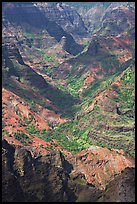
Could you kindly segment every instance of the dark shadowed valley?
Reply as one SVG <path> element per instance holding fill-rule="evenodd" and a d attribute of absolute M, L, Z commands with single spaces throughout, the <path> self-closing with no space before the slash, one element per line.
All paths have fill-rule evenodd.
<path fill-rule="evenodd" d="M 135 202 L 135 2 L 2 2 L 2 202 Z"/>

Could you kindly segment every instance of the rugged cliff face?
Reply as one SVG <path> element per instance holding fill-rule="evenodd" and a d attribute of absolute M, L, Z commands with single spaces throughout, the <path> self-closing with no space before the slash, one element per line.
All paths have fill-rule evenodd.
<path fill-rule="evenodd" d="M 61 105 L 61 99 L 63 96 L 65 101 L 65 96 L 63 92 L 56 88 L 48 84 L 46 80 L 29 66 L 25 64 L 18 49 L 15 44 L 9 43 L 11 44 L 4 43 L 3 48 L 3 84 L 5 88 L 7 88 L 23 98 L 30 100 L 28 101 L 37 100 L 35 97 L 36 92 L 39 92 L 41 100 L 43 98 L 46 102 L 46 99 L 52 102 L 51 106 L 54 105 L 56 106 L 55 103 L 58 103 L 57 107 Z M 69 99 L 70 96 L 73 102 L 73 98 L 70 94 L 66 94 L 66 101 L 70 101 L 71 102 Z M 57 97 L 57 95 L 60 96 L 62 95 L 62 97 Z M 47 105 L 49 105 L 49 102 L 47 102 Z M 24 89 L 24 91 L 20 90 Z M 75 98 L 74 101 L 76 101 Z M 40 104 L 42 101 L 40 102 L 39 100 Z M 66 105 L 67 107 L 67 102 Z"/>
<path fill-rule="evenodd" d="M 133 5 L 129 5 L 125 3 L 116 3 L 118 4 L 112 3 L 107 9 L 105 14 L 103 15 L 102 20 L 102 27 L 98 34 L 102 31 L 104 30 L 106 36 L 107 35 L 115 35 L 113 36 L 120 34 L 122 32 L 126 32 L 131 29 L 132 30 L 134 26 L 135 17 L 134 8 L 134 3 Z"/>
<path fill-rule="evenodd" d="M 83 20 L 87 28 L 90 33 L 94 33 L 97 29 L 98 28 L 101 26 L 101 19 L 103 14 L 105 10 L 104 6 L 103 8 L 103 3 L 102 5 L 96 5 L 89 9 L 83 16 Z"/>
<path fill-rule="evenodd" d="M 122 32 L 126 32 L 128 27 L 128 29 L 132 29 L 133 24 L 134 26 L 135 15 L 134 10 L 135 6 L 133 1 L 133 3 L 123 2 L 114 2 L 109 5 L 109 4 L 106 6 L 103 4 L 96 5 L 89 9 L 87 13 L 83 16 L 83 20 L 89 32 L 93 34 L 99 36 L 97 35 L 114 36 L 119 34 Z"/>
<path fill-rule="evenodd" d="M 64 3 L 57 3 L 53 4 L 41 2 L 42 3 L 37 3 L 35 4 L 38 9 L 43 12 L 43 13 L 49 20 L 51 19 L 59 25 L 68 33 L 72 35 L 76 39 L 80 37 L 88 37 L 88 33 L 83 21 L 81 17 L 77 11 L 74 7 L 70 7 L 70 6 Z"/>
<path fill-rule="evenodd" d="M 95 202 L 102 199 L 106 201 L 119 201 L 117 195 L 120 194 L 120 201 L 134 201 L 134 196 L 130 197 L 126 197 L 124 193 L 126 191 L 128 191 L 128 195 L 134 195 L 133 188 L 130 190 L 131 187 L 134 187 L 134 176 L 131 169 L 127 170 L 111 182 L 108 186 L 106 191 L 102 191 L 93 185 L 93 182 L 86 180 L 87 175 L 80 171 L 74 174 L 76 167 L 65 158 L 63 154 L 59 151 L 54 151 L 47 155 L 46 156 L 38 157 L 34 159 L 30 153 L 30 152 L 18 146 L 14 146 L 10 145 L 3 139 L 2 148 L 2 162 L 3 166 L 2 171 L 3 176 L 2 185 L 2 196 L 3 202 L 30 202 L 35 200 L 35 202 L 64 202 L 62 201 L 71 202 L 80 202 L 84 201 L 89 202 Z M 80 160 L 84 161 L 85 156 L 82 152 Z M 94 166 L 101 166 L 104 168 L 102 163 L 98 162 Z M 117 190 L 115 195 L 113 193 L 113 189 L 115 185 Z M 90 168 L 95 170 L 93 166 L 92 166 L 87 162 L 87 165 L 90 165 Z M 87 156 L 90 157 L 90 155 L 87 151 Z M 127 180 L 131 179 L 129 181 L 127 186 Z M 123 184 L 122 188 L 118 187 Z M 111 193 L 113 196 L 110 200 Z M 93 160 L 89 158 L 90 159 L 86 161 Z M 80 168 L 82 172 L 82 167 L 80 167 Z M 93 148 L 89 150 L 92 151 Z M 102 173 L 104 171 L 102 168 Z M 96 178 L 97 180 L 100 178 Z"/>
<path fill-rule="evenodd" d="M 113 202 L 135 202 L 135 179 L 134 181 L 135 175 L 135 169 L 133 168 L 127 168 L 127 169 L 123 171 L 121 175 L 117 176 L 113 181 L 111 181 L 106 190 L 105 196 L 104 194 L 99 200 L 99 202 L 112 202 L 113 199 Z"/>
<path fill-rule="evenodd" d="M 70 180 L 69 174 L 72 169 L 72 165 L 65 160 L 63 155 L 59 152 L 53 152 L 48 155 L 44 157 L 40 157 L 33 159 L 30 153 L 22 148 L 18 147 L 14 147 L 10 145 L 5 141 L 3 141 L 3 201 L 16 201 L 29 202 L 33 201 L 48 202 L 61 202 L 65 201 L 70 202 L 75 201 L 79 194 L 75 195 L 75 191 L 81 191 L 82 185 L 73 183 Z M 84 190 L 92 188 L 88 187 L 83 187 Z M 17 183 L 14 186 L 13 183 Z M 99 191 L 96 189 L 97 193 Z"/>
<path fill-rule="evenodd" d="M 135 142 L 134 138 L 135 130 L 135 77 L 134 54 L 135 47 L 134 10 L 134 4 L 126 3 L 118 3 L 94 5 L 82 19 L 75 9 L 63 3 L 49 4 L 42 2 L 35 3 L 29 2 L 3 2 L 2 56 L 3 62 L 2 66 L 3 78 L 2 110 L 3 144 L 3 202 L 10 202 L 54 202 L 103 202 L 129 202 L 134 201 L 134 156 Z M 92 34 L 89 44 L 87 43 L 88 37 L 86 26 Z M 75 43 L 79 41 L 82 45 Z"/>
<path fill-rule="evenodd" d="M 67 51 L 67 52 L 75 55 L 82 51 L 83 47 L 75 42 L 72 36 L 64 31 L 61 26 L 60 26 L 54 21 L 49 20 L 43 13 L 42 11 L 37 8 L 34 4 L 30 2 L 28 3 L 18 2 L 14 2 L 16 3 L 3 3 L 3 16 L 5 20 L 5 22 L 10 23 L 11 23 L 14 28 L 18 30 L 18 28 L 22 30 L 31 37 L 32 37 L 32 43 L 30 39 L 30 42 L 32 47 L 33 37 L 35 34 L 39 34 L 40 38 L 42 37 L 45 38 L 44 33 L 48 32 L 48 36 L 49 36 L 53 37 L 53 41 L 54 43 L 54 38 L 58 43 L 64 35 L 65 39 L 66 38 L 65 44 L 63 45 L 63 49 Z M 39 47 L 42 42 L 41 40 L 40 39 L 34 42 L 36 45 L 39 44 L 38 47 Z M 49 43 L 52 40 L 50 39 Z M 40 44 L 39 43 L 39 41 L 41 41 Z M 46 44 L 46 39 L 45 42 Z"/>

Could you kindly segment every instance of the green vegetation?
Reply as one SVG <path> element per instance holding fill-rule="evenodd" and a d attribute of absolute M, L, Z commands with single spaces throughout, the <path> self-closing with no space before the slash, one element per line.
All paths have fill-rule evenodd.
<path fill-rule="evenodd" d="M 41 38 L 42 38 L 42 34 L 40 33 L 36 33 L 36 31 L 32 32 L 34 31 L 32 30 L 29 28 L 25 30 L 24 34 L 28 39 Z"/>
<path fill-rule="evenodd" d="M 45 49 L 42 49 L 38 48 L 35 50 L 37 50 L 39 55 L 44 57 L 47 62 L 54 62 L 55 60 L 55 55 L 51 54 L 53 55 L 49 55 L 47 54 Z"/>
<path fill-rule="evenodd" d="M 120 103 L 120 107 L 122 110 L 125 109 L 134 109 L 135 99 L 135 98 L 132 93 L 135 91 L 135 75 L 134 71 L 132 67 L 129 67 L 129 68 L 125 70 L 124 75 L 121 77 L 122 85 L 120 88 L 120 89 L 113 86 L 112 88 L 116 91 L 117 91 L 118 95 L 114 100 L 115 100 Z"/>
<path fill-rule="evenodd" d="M 108 86 L 112 84 L 111 83 L 115 80 L 115 78 L 118 74 L 118 72 L 114 73 L 116 74 L 111 73 L 106 76 L 102 77 L 104 78 L 99 79 L 95 79 L 95 81 L 93 81 L 87 89 L 83 90 L 83 97 L 90 97 L 88 96 L 93 97 L 95 96 L 97 91 L 102 88 L 103 90 L 107 89 Z"/>
<path fill-rule="evenodd" d="M 37 136 L 48 142 L 52 142 L 52 139 L 56 139 L 62 148 L 64 148 L 72 152 L 76 153 L 93 145 L 97 145 L 111 149 L 112 148 L 123 148 L 129 155 L 134 156 L 134 151 L 133 147 L 134 141 L 134 131 L 129 129 L 134 126 L 134 118 L 133 114 L 119 115 L 111 110 L 103 111 L 103 107 L 107 104 L 103 104 L 103 100 L 96 104 L 92 110 L 88 109 L 94 100 L 99 94 L 108 89 L 116 93 L 113 99 L 109 94 L 103 97 L 108 97 L 107 105 L 112 102 L 114 111 L 117 101 L 120 105 L 120 110 L 123 112 L 129 110 L 134 110 L 135 100 L 134 102 L 135 79 L 133 67 L 128 67 L 131 61 L 128 61 L 120 67 L 116 56 L 111 52 L 108 54 L 105 52 L 100 54 L 92 56 L 91 54 L 83 53 L 78 55 L 69 61 L 72 67 L 65 80 L 67 87 L 59 84 L 60 81 L 56 81 L 58 85 L 52 86 L 48 83 L 31 69 L 14 59 L 11 59 L 11 69 L 7 70 L 8 74 L 15 77 L 10 77 L 7 82 L 5 79 L 4 86 L 9 90 L 18 95 L 30 104 L 31 110 L 37 112 L 36 103 L 51 110 L 53 108 L 45 103 L 45 100 L 48 99 L 58 108 L 58 112 L 63 116 L 71 119 L 71 122 L 56 125 L 52 124 L 53 130 L 39 130 L 31 123 L 33 120 L 33 115 L 29 119 L 23 118 L 26 125 L 26 130 L 28 134 Z M 93 82 L 89 84 L 88 88 L 84 89 L 80 95 L 78 92 L 83 85 L 90 65 L 94 64 L 94 62 L 101 62 L 102 69 L 105 71 L 106 75 L 104 76 L 101 69 L 98 69 L 97 76 Z M 48 55 L 47 50 L 35 48 L 36 53 L 44 58 L 48 62 L 54 62 L 56 57 L 55 55 Z M 15 134 L 15 138 L 25 144 L 29 141 L 29 137 L 23 133 L 19 132 Z M 120 86 L 112 83 L 117 81 L 117 77 L 125 70 L 123 75 L 120 80 Z M 45 72 L 54 77 L 54 70 L 53 72 L 50 67 L 45 70 Z M 34 38 L 33 32 L 27 31 L 28 38 Z M 116 69 L 115 73 L 107 73 L 115 67 Z M 33 92 L 40 94 L 43 98 L 37 97 Z M 130 128 L 124 132 L 121 127 Z M 81 96 L 82 100 L 79 100 L 79 95 Z M 55 68 L 56 72 L 59 69 Z M 16 83 L 16 81 L 20 82 L 22 83 Z M 32 91 L 29 90 L 31 86 Z M 6 132 L 2 133 L 6 135 Z"/>
<path fill-rule="evenodd" d="M 68 135 L 70 131 L 71 127 L 73 132 L 74 133 L 78 131 L 73 127 L 73 123 L 72 122 L 68 122 L 66 123 L 60 124 L 55 126 L 54 129 L 55 130 L 44 130 L 46 129 L 39 131 L 41 130 L 36 130 L 35 126 L 34 125 L 30 125 L 26 127 L 26 132 L 27 130 L 28 134 L 35 135 L 43 139 L 48 142 L 51 141 L 53 140 L 51 139 L 56 139 L 62 147 L 70 151 L 75 153 L 80 151 L 81 150 L 89 147 L 90 146 L 88 142 L 88 131 L 84 132 L 83 133 L 82 138 L 74 137 L 71 136 L 73 135 Z M 67 129 L 69 131 L 67 132 L 66 132 Z M 64 132 L 63 130 L 64 130 L 66 131 Z"/>
<path fill-rule="evenodd" d="M 134 141 L 134 131 L 128 130 L 125 132 L 123 132 L 119 129 L 122 127 L 128 128 L 133 127 L 134 123 L 134 118 L 130 117 L 127 115 L 118 115 L 117 113 L 108 111 L 103 111 L 99 105 L 95 105 L 92 111 L 85 113 L 84 109 L 86 109 L 93 101 L 94 97 L 98 95 L 98 89 L 105 90 L 110 87 L 117 92 L 118 96 L 118 101 L 124 104 L 124 109 L 129 108 L 133 109 L 134 99 L 132 95 L 132 91 L 134 90 L 133 81 L 134 83 L 134 77 L 132 69 L 130 68 L 125 70 L 123 77 L 121 79 L 123 85 L 119 87 L 119 86 L 113 84 L 111 87 L 111 85 L 116 79 L 119 74 L 119 72 L 109 74 L 106 76 L 91 83 L 89 87 L 85 90 L 83 92 L 84 99 L 81 103 L 73 106 L 74 113 L 78 116 L 72 119 L 72 121 L 63 123 L 64 124 L 53 125 L 53 130 L 49 130 L 37 131 L 34 126 L 30 125 L 26 128 L 29 134 L 35 134 L 46 141 L 52 141 L 52 139 L 56 139 L 62 148 L 64 148 L 71 152 L 76 153 L 93 145 L 97 145 L 103 147 L 107 147 L 108 149 L 115 148 L 124 150 L 126 154 L 129 154 L 130 156 L 134 156 L 134 151 L 133 147 Z M 72 92 L 76 95 L 76 90 L 78 90 L 77 86 L 75 86 L 75 81 L 72 77 L 72 82 L 68 89 L 70 92 L 70 87 L 74 87 Z M 111 126 L 115 129 L 110 130 L 105 127 Z M 128 85 L 127 89 L 124 87 Z M 113 97 L 111 100 L 113 101 Z"/>
<path fill-rule="evenodd" d="M 25 133 L 21 132 L 17 131 L 19 132 L 17 132 L 14 134 L 15 138 L 15 139 L 19 140 L 22 144 L 27 145 L 28 145 L 29 141 L 30 141 L 30 139 Z"/>
<path fill-rule="evenodd" d="M 6 135 L 7 135 L 8 137 L 9 133 L 7 130 L 3 129 L 2 130 L 2 137 Z"/>
<path fill-rule="evenodd" d="M 33 116 L 31 115 L 32 116 L 28 119 L 24 117 L 25 118 L 23 118 L 26 125 L 29 125 L 33 120 Z"/>
<path fill-rule="evenodd" d="M 35 34 L 30 30 L 25 30 L 27 31 L 23 34 L 28 38 L 35 38 Z"/>
<path fill-rule="evenodd" d="M 73 179 L 74 183 L 82 185 L 86 185 L 88 183 L 80 178 L 78 178 L 74 180 Z"/>
<path fill-rule="evenodd" d="M 29 135 L 30 134 L 34 134 L 39 133 L 38 129 L 37 131 L 34 125 L 28 125 L 26 128 L 26 129 Z"/>

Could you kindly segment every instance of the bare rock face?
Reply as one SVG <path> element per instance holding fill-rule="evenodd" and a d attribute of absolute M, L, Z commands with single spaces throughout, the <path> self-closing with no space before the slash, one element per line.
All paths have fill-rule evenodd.
<path fill-rule="evenodd" d="M 98 35 L 102 33 L 102 35 L 107 35 L 115 36 L 123 32 L 128 32 L 129 29 L 133 29 L 134 25 L 135 19 L 134 5 L 128 5 L 127 2 L 119 3 L 114 2 L 107 8 L 102 17 L 102 24 L 101 28 L 97 33 Z"/>
<path fill-rule="evenodd" d="M 122 174 L 116 177 L 115 180 L 111 181 L 107 187 L 106 192 L 99 200 L 99 202 L 135 202 L 135 169 L 133 168 L 126 168 L 123 172 L 122 170 Z"/>
<path fill-rule="evenodd" d="M 62 161 L 60 157 L 60 153 L 54 152 L 44 157 L 40 157 L 34 160 L 31 156 L 30 152 L 20 147 L 15 147 L 8 144 L 4 139 L 3 144 L 3 200 L 5 202 L 9 201 L 11 202 L 15 201 L 30 202 L 34 201 L 36 202 L 41 201 L 51 202 L 55 201 L 59 202 L 69 199 L 67 196 L 67 188 L 68 176 L 67 171 L 64 170 L 62 166 Z M 73 197 L 73 193 L 71 193 L 71 197 Z M 9 156 L 10 153 L 10 158 Z"/>
<path fill-rule="evenodd" d="M 93 176 L 96 180 L 105 179 L 107 175 L 103 173 L 105 166 L 105 160 L 98 160 L 97 155 L 97 151 L 100 155 L 100 153 L 97 147 L 89 150 L 95 153 L 91 156 L 89 152 L 82 152 L 75 157 L 66 159 L 62 153 L 58 151 L 53 151 L 45 156 L 39 156 L 35 159 L 31 156 L 30 152 L 22 147 L 10 145 L 6 140 L 3 140 L 2 147 L 2 196 L 3 202 L 71 202 L 80 202 L 84 201 L 89 202 L 96 202 L 102 199 L 106 201 L 117 201 L 118 199 L 121 201 L 129 201 L 134 200 L 134 176 L 133 169 L 128 169 L 126 170 L 109 184 L 107 188 L 107 191 L 103 190 L 102 191 L 95 187 L 95 182 L 91 182 Z M 113 169 L 115 165 L 111 157 L 111 169 Z M 129 161 L 125 159 L 127 166 L 131 166 L 128 163 Z M 71 160 L 75 160 L 78 162 L 76 164 Z M 116 190 L 116 194 L 114 194 L 114 187 Z M 102 157 L 105 155 L 102 151 Z M 127 198 L 130 194 L 132 197 Z M 108 158 L 108 164 L 110 161 Z M 112 197 L 108 195 L 114 195 Z M 120 162 L 124 165 L 124 163 Z"/>
<path fill-rule="evenodd" d="M 49 4 L 48 4 L 44 2 L 40 2 L 35 4 L 38 9 L 43 12 L 43 13 L 48 19 L 52 19 L 54 21 L 64 29 L 67 33 L 72 34 L 73 37 L 87 37 L 88 35 L 87 28 L 86 28 L 82 19 L 78 12 L 77 12 L 75 8 L 71 7 L 68 5 L 63 3 Z"/>
<path fill-rule="evenodd" d="M 99 188 L 101 189 L 105 189 L 110 180 L 114 179 L 114 176 L 120 173 L 127 167 L 134 167 L 134 160 L 125 156 L 124 157 L 124 152 L 117 150 L 109 150 L 106 148 L 104 148 L 96 146 L 92 146 L 86 150 L 83 150 L 74 157 L 76 158 L 71 158 L 69 162 L 73 164 L 73 169 L 72 175 L 75 177 L 82 176 L 88 184 L 93 184 Z"/>
<path fill-rule="evenodd" d="M 83 20 L 85 24 L 85 25 L 88 29 L 89 32 L 96 35 L 115 36 L 121 33 L 122 32 L 126 32 L 127 30 L 127 28 L 132 28 L 135 18 L 134 8 L 134 4 L 131 5 L 131 3 L 129 6 L 128 2 L 113 2 L 107 7 L 109 8 L 104 7 L 103 4 L 97 5 L 93 7 L 83 16 Z"/>
<path fill-rule="evenodd" d="M 3 178 L 2 183 L 3 186 L 2 191 L 2 200 L 6 202 L 20 202 L 24 200 L 23 192 L 22 191 L 17 178 L 14 174 L 13 171 L 14 156 L 15 148 L 12 146 L 8 144 L 6 140 L 3 140 L 2 145 L 3 146 L 2 151 L 2 156 L 3 154 L 2 161 L 2 174 Z"/>
<path fill-rule="evenodd" d="M 44 15 L 43 11 L 39 10 L 37 6 L 30 2 L 26 3 L 20 2 L 15 2 L 11 3 L 3 3 L 3 12 L 4 24 L 12 24 L 11 25 L 13 31 L 15 27 L 16 33 L 19 33 L 22 29 L 24 33 L 29 33 L 30 38 L 31 37 L 33 38 L 34 34 L 41 36 L 41 38 L 40 39 L 32 39 L 32 42 L 30 41 L 26 43 L 29 44 L 29 42 L 31 47 L 33 43 L 37 48 L 41 47 L 42 43 L 43 42 L 45 37 L 43 33 L 47 32 L 47 35 L 51 42 L 50 44 L 54 43 L 55 41 L 59 42 L 64 35 L 66 38 L 66 43 L 64 47 L 65 51 L 72 54 L 72 55 L 76 55 L 77 54 L 83 50 L 83 46 L 76 43 L 71 34 L 66 32 L 59 24 L 57 24 L 54 18 L 55 13 L 53 12 L 54 15 L 49 19 Z M 6 25 L 5 25 L 4 30 L 8 29 Z M 17 36 L 12 36 L 14 38 Z M 53 40 L 50 38 L 53 37 Z M 30 36 L 30 32 L 31 32 L 31 36 Z M 22 43 L 22 42 L 23 41 L 19 42 Z M 15 35 L 15 31 L 14 34 Z"/>
<path fill-rule="evenodd" d="M 95 6 L 88 10 L 88 12 L 83 16 L 83 20 L 85 24 L 85 25 L 90 33 L 92 33 L 96 31 L 96 29 L 98 29 L 100 25 L 101 27 L 101 20 L 103 13 L 105 10 L 105 9 L 102 4 L 100 5 Z"/>

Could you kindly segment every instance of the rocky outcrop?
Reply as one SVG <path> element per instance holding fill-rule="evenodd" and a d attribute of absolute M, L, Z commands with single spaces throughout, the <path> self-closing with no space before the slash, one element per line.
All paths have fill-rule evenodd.
<path fill-rule="evenodd" d="M 53 37 L 58 43 L 64 35 L 66 38 L 66 42 L 63 48 L 69 53 L 73 54 L 71 55 L 75 55 L 77 54 L 83 50 L 83 46 L 77 44 L 71 35 L 63 30 L 62 27 L 57 24 L 54 20 L 50 18 L 50 20 L 44 15 L 42 11 L 37 8 L 34 4 L 30 2 L 26 4 L 26 3 L 21 2 L 5 3 L 7 2 L 3 3 L 3 17 L 7 22 L 11 23 L 14 28 L 15 26 L 17 30 L 19 29 L 23 29 L 23 32 L 31 34 L 32 40 L 33 43 L 33 38 L 34 34 L 38 34 L 43 36 L 44 32 L 47 32 L 49 36 Z M 56 14 L 54 13 L 53 17 Z M 14 35 L 16 35 L 15 32 Z M 31 41 L 30 42 L 32 45 Z"/>
<path fill-rule="evenodd" d="M 113 180 L 114 176 L 118 174 L 127 167 L 134 167 L 134 160 L 123 155 L 124 154 L 122 151 L 116 150 L 109 150 L 106 148 L 104 148 L 96 146 L 92 146 L 86 150 L 81 151 L 80 153 L 76 155 L 74 159 L 72 157 L 70 160 L 73 165 L 73 169 L 72 175 L 75 177 L 81 174 L 84 178 L 87 183 L 89 184 L 93 184 L 99 188 L 101 189 L 106 188 L 106 186 L 112 178 Z"/>
<path fill-rule="evenodd" d="M 63 155 L 60 151 L 53 151 L 45 156 L 39 156 L 34 159 L 28 150 L 26 150 L 22 147 L 17 146 L 9 145 L 6 140 L 3 140 L 2 145 L 2 196 L 3 202 L 42 202 L 75 202 L 88 201 L 95 202 L 102 196 L 103 199 L 112 201 L 118 198 L 114 194 L 112 200 L 104 190 L 102 191 L 94 186 L 96 182 L 91 181 L 93 177 L 98 180 L 106 178 L 106 174 L 102 175 L 101 173 L 99 177 L 95 177 L 98 173 L 97 169 L 101 169 L 101 165 L 103 167 L 102 172 L 103 173 L 105 167 L 105 163 L 110 162 L 109 157 L 106 162 L 97 159 L 97 152 L 95 155 L 96 147 L 94 150 L 94 154 L 90 155 L 89 151 L 88 149 L 86 153 L 82 152 L 78 155 L 76 157 L 77 162 L 83 162 L 83 166 L 77 166 L 71 161 L 76 158 L 69 159 Z M 121 178 L 112 181 L 117 189 L 117 193 L 121 192 L 123 196 L 121 199 L 123 201 L 127 200 L 127 193 L 128 194 L 133 194 L 131 199 L 130 196 L 128 200 L 134 200 L 134 186 L 132 181 L 134 180 L 134 174 L 130 173 L 130 182 L 125 185 L 127 178 L 128 170 L 126 174 L 119 176 Z M 118 185 L 120 182 L 124 183 L 124 187 L 120 189 Z M 87 180 L 88 172 L 83 169 L 89 169 L 90 176 Z M 111 183 L 109 190 L 113 194 L 112 188 L 114 187 Z M 112 170 L 115 164 L 111 161 L 111 168 Z M 130 166 L 128 163 L 129 161 L 125 159 L 126 165 Z M 118 156 L 118 152 L 114 154 Z M 133 189 L 129 190 L 131 186 Z M 89 150 L 91 151 L 94 149 L 93 148 Z M 125 165 L 122 162 L 121 165 Z M 115 173 L 113 171 L 113 176 Z M 94 170 L 94 173 L 91 171 Z M 126 194 L 124 195 L 125 190 Z M 106 156 L 102 154 L 102 156 Z M 111 174 L 107 172 L 107 174 Z M 120 158 L 120 152 L 119 155 Z"/>
<path fill-rule="evenodd" d="M 85 25 L 90 33 L 95 33 L 99 28 L 101 25 L 101 19 L 103 14 L 105 10 L 105 7 L 104 9 L 103 4 L 99 4 L 101 5 L 96 5 L 89 9 L 83 17 L 83 22 L 84 20 Z"/>
<path fill-rule="evenodd" d="M 35 201 L 35 202 L 42 201 L 50 202 L 55 201 L 63 201 L 63 198 L 65 193 L 63 187 L 63 183 L 67 182 L 68 176 L 67 176 L 62 168 L 59 154 L 56 155 L 56 153 L 45 157 L 41 158 L 40 157 L 35 160 L 33 160 L 33 159 L 29 152 L 20 147 L 15 147 L 11 146 L 5 141 L 3 141 L 3 152 L 4 150 L 3 157 L 3 171 L 3 201 L 14 201 L 14 196 L 15 194 L 16 200 L 16 201 L 29 202 L 36 200 Z M 9 154 L 9 149 L 12 147 L 13 151 L 10 159 L 7 155 Z M 8 164 L 10 161 L 12 157 L 13 159 L 14 165 L 12 162 L 11 167 L 9 171 Z M 16 183 L 12 183 L 13 186 L 10 185 L 11 179 L 17 180 L 16 181 Z M 8 173 L 12 175 L 10 179 L 10 181 L 6 175 L 8 174 Z M 22 195 L 20 199 L 19 197 L 20 193 L 20 189 L 22 189 Z M 13 191 L 14 193 L 12 196 L 11 192 Z M 8 188 L 7 190 L 6 186 L 7 184 Z M 18 185 L 15 184 L 17 183 Z"/>
<path fill-rule="evenodd" d="M 42 11 L 45 16 L 50 20 L 51 19 L 63 28 L 65 31 L 73 36 L 75 37 L 73 38 L 83 37 L 88 37 L 88 33 L 83 21 L 81 17 L 74 7 L 72 7 L 66 4 L 59 2 L 61 3 L 50 4 L 50 3 L 48 4 L 44 2 L 37 2 L 39 3 L 35 3 L 36 7 L 41 11 Z"/>
<path fill-rule="evenodd" d="M 122 174 L 117 176 L 115 179 L 116 180 L 111 181 L 107 187 L 106 192 L 98 201 L 101 202 L 135 202 L 135 169 L 133 168 L 126 168 L 123 172 L 122 170 Z"/>
<path fill-rule="evenodd" d="M 127 2 L 119 2 L 121 3 L 114 2 L 107 8 L 102 17 L 102 24 L 101 29 L 95 34 L 99 35 L 101 34 L 107 36 L 113 36 L 111 35 L 115 36 L 123 32 L 128 32 L 129 29 L 133 29 L 135 20 L 135 17 L 134 4 L 130 5 L 129 6 Z"/>
<path fill-rule="evenodd" d="M 121 33 L 121 32 L 125 32 L 129 30 L 127 29 L 132 29 L 135 19 L 134 7 L 134 3 L 130 4 L 127 2 L 114 2 L 109 5 L 105 6 L 104 7 L 103 3 L 98 5 L 93 6 L 83 17 L 83 22 L 84 20 L 85 25 L 88 29 L 88 31 L 94 35 L 100 36 L 98 35 L 113 36 L 111 35 L 115 36 Z"/>
<path fill-rule="evenodd" d="M 53 152 L 44 157 L 39 157 L 34 160 L 28 151 L 20 147 L 16 147 L 9 145 L 4 139 L 3 144 L 3 167 L 2 171 L 3 179 L 2 183 L 3 187 L 3 202 L 11 202 L 16 201 L 21 202 L 61 202 L 65 201 L 67 202 L 71 202 L 76 200 L 78 196 L 78 192 L 80 192 L 81 188 L 86 191 L 86 188 L 81 186 L 82 185 L 73 184 L 70 180 L 69 174 L 73 166 L 65 160 L 63 155 L 59 152 Z M 92 197 L 92 193 L 90 193 L 88 185 L 87 190 Z M 97 193 L 99 191 L 96 189 Z M 77 193 L 74 192 L 77 191 Z"/>

